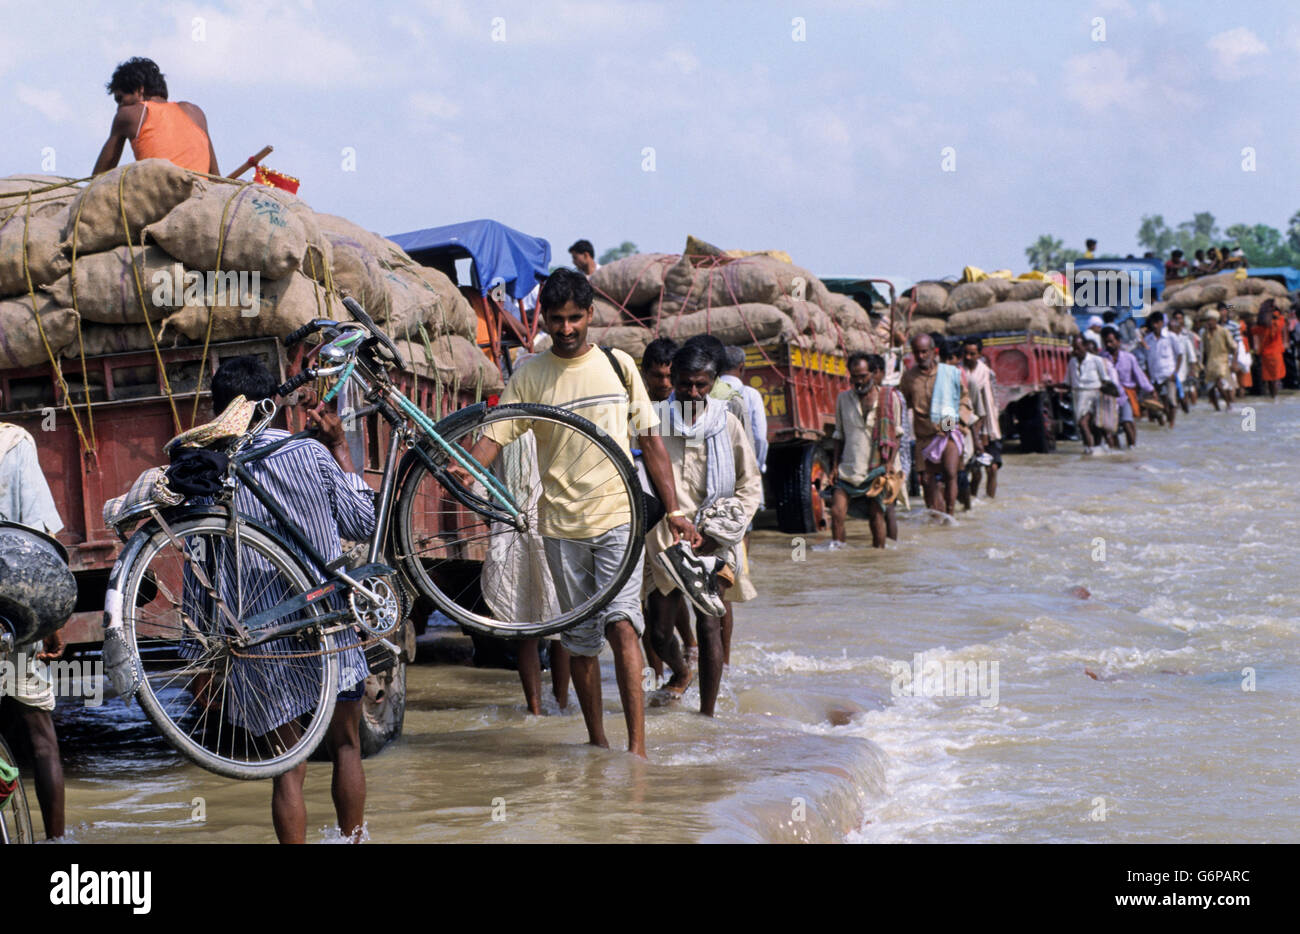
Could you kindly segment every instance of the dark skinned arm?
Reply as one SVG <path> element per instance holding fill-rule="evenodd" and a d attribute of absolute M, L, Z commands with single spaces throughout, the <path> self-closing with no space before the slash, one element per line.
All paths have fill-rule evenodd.
<path fill-rule="evenodd" d="M 667 514 L 679 509 L 672 466 L 661 437 L 656 434 L 643 434 L 637 438 L 649 477 L 665 507 Z M 703 540 L 689 518 L 669 516 L 668 521 L 675 542 L 684 539 L 695 548 Z"/>
<path fill-rule="evenodd" d="M 109 137 L 102 148 L 93 170 L 92 175 L 98 175 L 113 169 L 118 165 L 123 154 L 125 143 L 134 137 L 141 118 L 142 105 L 137 104 L 119 108 L 111 125 Z"/>

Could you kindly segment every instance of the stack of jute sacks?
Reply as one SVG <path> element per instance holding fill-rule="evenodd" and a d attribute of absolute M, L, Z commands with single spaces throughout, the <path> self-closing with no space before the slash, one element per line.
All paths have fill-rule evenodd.
<path fill-rule="evenodd" d="M 1245 271 L 1226 273 L 1181 281 L 1167 281 L 1163 301 L 1152 304 L 1151 311 L 1160 310 L 1167 314 L 1175 310 L 1182 310 L 1187 318 L 1200 323 L 1209 311 L 1217 309 L 1217 304 L 1224 301 L 1232 312 L 1254 316 L 1263 302 L 1271 298 L 1278 310 L 1287 310 L 1292 305 L 1286 287 L 1281 283 L 1272 280 L 1252 277 Z"/>
<path fill-rule="evenodd" d="M 905 293 L 900 303 L 906 306 L 914 299 L 915 303 L 908 328 L 909 336 L 923 332 L 958 336 L 1001 331 L 1034 331 L 1046 334 L 1067 336 L 1079 332 L 1058 288 L 1047 279 L 1023 277 L 1018 279 L 999 276 L 983 276 L 976 281 L 922 281 Z"/>
<path fill-rule="evenodd" d="M 415 263 L 397 245 L 344 219 L 316 212 L 293 194 L 259 185 L 213 179 L 183 170 L 164 160 L 151 159 L 125 165 L 83 184 L 49 176 L 17 176 L 0 180 L 0 369 L 39 365 L 54 356 L 75 357 L 257 337 L 282 337 L 316 317 L 349 320 L 340 298 L 355 297 L 423 372 L 449 383 L 499 390 L 501 373 L 475 346 L 476 318 L 470 305 L 446 275 Z"/>
<path fill-rule="evenodd" d="M 830 292 L 816 275 L 792 263 L 781 251 L 723 251 L 690 237 L 684 254 L 638 253 L 600 267 L 591 278 L 596 297 L 591 340 L 640 357 L 647 343 L 661 335 L 679 341 L 709 332 L 730 346 L 784 341 L 806 349 L 829 353 L 876 352 L 886 344 L 866 311 L 850 297 Z"/>

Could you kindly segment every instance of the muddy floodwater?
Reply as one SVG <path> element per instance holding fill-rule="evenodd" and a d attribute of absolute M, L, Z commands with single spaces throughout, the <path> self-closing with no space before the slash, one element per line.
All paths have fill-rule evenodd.
<path fill-rule="evenodd" d="M 577 709 L 529 717 L 514 672 L 425 663 L 409 668 L 405 736 L 366 763 L 368 833 L 374 842 L 665 841 L 1033 842 L 1300 841 L 1300 638 L 1299 506 L 1294 481 L 1300 447 L 1300 397 L 1253 402 L 1254 418 L 1199 408 L 1172 430 L 1143 429 L 1136 451 L 1085 458 L 1074 443 L 1052 456 L 1008 456 L 997 501 L 982 500 L 950 525 L 905 516 L 897 546 L 873 553 L 865 523 L 850 524 L 851 549 L 825 554 L 770 530 L 756 534 L 752 560 L 761 597 L 738 609 L 733 654 L 715 721 L 694 714 L 695 690 L 677 707 L 648 710 L 649 763 L 588 746 Z M 270 782 L 242 783 L 207 774 L 172 752 L 137 711 L 114 700 L 95 710 L 62 705 L 57 721 L 66 746 L 68 825 L 75 842 L 271 842 Z M 334 839 L 328 764 L 312 763 L 307 781 L 309 841 Z M 604 656 L 606 725 L 616 748 L 625 741 L 610 657 Z"/>

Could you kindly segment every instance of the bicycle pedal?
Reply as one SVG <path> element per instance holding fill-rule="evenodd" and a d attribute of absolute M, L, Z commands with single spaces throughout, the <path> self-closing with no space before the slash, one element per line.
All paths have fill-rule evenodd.
<path fill-rule="evenodd" d="M 364 649 L 365 658 L 371 674 L 379 674 L 389 670 L 396 666 L 402 649 L 385 639 L 380 639 L 366 645 Z"/>

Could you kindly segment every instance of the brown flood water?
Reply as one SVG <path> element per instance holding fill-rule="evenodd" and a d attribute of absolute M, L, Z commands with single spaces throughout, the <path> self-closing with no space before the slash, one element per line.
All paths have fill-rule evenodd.
<path fill-rule="evenodd" d="M 422 663 L 408 669 L 408 707 L 402 740 L 366 762 L 368 832 L 373 842 L 692 841 L 1244 841 L 1300 839 L 1300 745 L 1294 740 L 1300 661 L 1295 625 L 1300 609 L 1293 571 L 1300 517 L 1293 481 L 1300 430 L 1300 397 L 1254 403 L 1256 430 L 1243 430 L 1242 417 L 1197 409 L 1172 432 L 1146 428 L 1136 451 L 1085 459 L 1069 444 L 1056 456 L 1008 457 L 999 497 L 946 524 L 905 516 L 898 546 L 872 553 L 864 523 L 849 528 L 854 548 L 832 554 L 808 551 L 777 532 L 757 532 L 752 556 L 760 599 L 738 609 L 733 658 L 715 721 L 694 714 L 695 691 L 678 707 L 648 711 L 649 763 L 587 746 L 578 711 L 529 717 L 514 672 Z M 139 713 L 114 700 L 97 709 L 61 706 L 70 835 L 78 842 L 271 842 L 270 782 L 240 783 L 206 773 L 174 755 Z M 984 693 L 899 692 L 897 664 L 912 667 L 915 656 L 980 667 L 992 677 Z M 311 764 L 307 783 L 310 841 L 334 840 L 328 764 Z M 616 747 L 625 739 L 609 655 L 604 656 L 606 727 Z M 1092 592 L 1086 601 L 1069 592 L 1079 585 Z"/>

